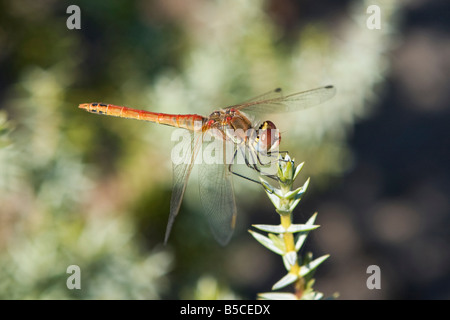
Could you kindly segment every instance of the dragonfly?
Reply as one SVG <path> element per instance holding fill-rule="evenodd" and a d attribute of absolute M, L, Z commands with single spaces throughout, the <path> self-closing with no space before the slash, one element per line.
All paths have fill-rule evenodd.
<path fill-rule="evenodd" d="M 252 115 L 270 114 L 299 111 L 322 103 L 333 97 L 336 91 L 335 86 L 329 85 L 314 89 L 286 95 L 279 88 L 242 103 L 219 109 L 206 116 L 195 114 L 172 114 L 160 113 L 103 103 L 83 103 L 78 107 L 91 113 L 145 121 L 156 123 L 187 130 L 189 137 L 182 143 L 180 160 L 176 161 L 172 159 L 173 173 L 173 185 L 168 222 L 166 229 L 164 242 L 167 243 L 173 224 L 179 212 L 189 177 L 200 150 L 211 141 L 211 137 L 227 146 L 233 146 L 232 151 L 227 153 L 226 147 L 219 147 L 218 158 L 224 160 L 211 163 L 202 162 L 199 172 L 199 183 L 200 199 L 214 237 L 222 245 L 226 245 L 231 239 L 236 223 L 237 211 L 231 176 L 236 175 L 257 182 L 247 176 L 234 171 L 232 165 L 239 152 L 244 159 L 246 165 L 260 173 L 263 166 L 268 164 L 262 161 L 260 155 L 271 156 L 276 153 L 281 140 L 281 136 L 275 124 L 268 120 L 261 122 L 252 118 Z"/>

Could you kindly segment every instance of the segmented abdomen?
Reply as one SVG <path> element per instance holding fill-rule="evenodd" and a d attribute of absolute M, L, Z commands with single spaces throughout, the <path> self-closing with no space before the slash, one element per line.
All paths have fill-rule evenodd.
<path fill-rule="evenodd" d="M 100 103 L 87 103 L 85 104 L 80 104 L 79 108 L 83 109 L 89 112 L 99 114 L 124 118 L 147 121 L 190 130 L 196 130 L 200 131 L 205 120 L 203 116 L 195 114 L 185 115 L 178 115 L 152 112 L 143 110 L 139 110 L 126 107 Z"/>

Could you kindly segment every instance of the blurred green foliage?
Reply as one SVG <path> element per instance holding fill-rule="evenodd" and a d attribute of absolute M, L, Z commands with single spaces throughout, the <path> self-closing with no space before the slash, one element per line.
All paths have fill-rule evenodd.
<path fill-rule="evenodd" d="M 24 299 L 111 298 L 202 298 L 237 297 L 229 288 L 254 298 L 259 286 L 270 277 L 270 269 L 262 268 L 256 279 L 245 270 L 255 267 L 239 261 L 240 253 L 253 248 L 247 233 L 238 231 L 235 242 L 225 249 L 215 244 L 202 217 L 195 193 L 195 173 L 168 247 L 161 247 L 168 211 L 171 184 L 170 141 L 171 129 L 127 120 L 93 116 L 77 109 L 79 103 L 100 101 L 160 112 L 208 114 L 216 108 L 237 103 L 277 87 L 283 87 L 287 93 L 310 89 L 321 85 L 334 84 L 338 90 L 336 98 L 324 105 L 293 116 L 276 118 L 283 135 L 282 149 L 289 150 L 297 159 L 308 162 L 307 173 L 326 187 L 333 176 L 338 175 L 351 165 L 351 155 L 345 144 L 346 135 L 354 120 L 367 114 L 366 99 L 373 99 L 372 88 L 382 79 L 386 69 L 383 53 L 390 34 L 389 30 L 370 34 L 364 26 L 365 2 L 343 6 L 335 15 L 328 11 L 322 16 L 285 30 L 275 17 L 268 2 L 186 1 L 76 1 L 81 10 L 81 30 L 68 30 L 66 9 L 72 2 L 54 0 L 20 1 L 5 0 L 0 3 L 0 215 L 0 298 Z M 264 196 L 261 188 L 235 180 L 238 197 L 241 230 L 246 230 L 246 219 L 259 210 L 256 199 Z M 66 268 L 73 263 L 80 266 L 82 275 L 81 290 L 68 290 Z M 260 265 L 263 258 L 256 256 L 249 263 Z M 347 21 L 341 13 L 351 14 L 355 21 Z M 390 18 L 390 9 L 385 11 L 387 22 Z"/>

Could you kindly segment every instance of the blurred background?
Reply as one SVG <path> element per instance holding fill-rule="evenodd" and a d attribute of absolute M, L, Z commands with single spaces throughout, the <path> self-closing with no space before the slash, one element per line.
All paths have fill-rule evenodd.
<path fill-rule="evenodd" d="M 271 117 L 283 133 L 282 149 L 306 165 L 297 181 L 300 186 L 310 176 L 310 186 L 294 215 L 295 223 L 303 223 L 317 210 L 320 228 L 310 234 L 305 248 L 316 255 L 332 255 L 317 271 L 315 288 L 327 297 L 338 291 L 342 299 L 450 299 L 449 133 L 450 69 L 450 3 L 443 1 L 260 0 L 256 1 L 158 0 L 110 1 L 0 0 L 0 299 L 255 299 L 257 292 L 266 292 L 285 272 L 280 257 L 264 249 L 246 231 L 254 224 L 277 224 L 280 220 L 260 186 L 234 178 L 238 209 L 237 229 L 229 245 L 223 248 L 215 242 L 200 209 L 196 171 L 192 174 L 184 200 L 167 246 L 163 245 L 171 192 L 171 134 L 174 129 L 144 122 L 92 115 L 76 108 L 81 103 L 98 101 L 159 112 L 208 114 L 215 109 L 240 102 L 278 87 L 291 93 L 331 84 L 337 87 L 337 96 L 323 105 L 293 114 Z M 381 270 L 381 290 L 370 290 L 366 288 L 367 266 L 378 265 Z M 76 264 L 81 268 L 81 290 L 67 290 L 67 266 Z M 68 30 L 66 7 L 75 3 L 81 10 L 81 29 Z M 379 5 L 382 29 L 368 29 L 369 5 Z"/>

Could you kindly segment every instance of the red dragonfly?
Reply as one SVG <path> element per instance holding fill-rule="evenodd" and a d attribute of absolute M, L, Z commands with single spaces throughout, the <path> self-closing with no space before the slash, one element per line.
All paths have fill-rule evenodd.
<path fill-rule="evenodd" d="M 264 165 L 259 156 L 275 154 L 281 138 L 275 125 L 270 121 L 265 121 L 259 126 L 257 121 L 251 121 L 247 113 L 274 113 L 298 111 L 321 103 L 333 97 L 336 91 L 334 86 L 325 86 L 314 89 L 284 96 L 280 88 L 240 104 L 227 107 L 213 112 L 207 117 L 195 114 L 181 115 L 158 113 L 101 103 L 91 103 L 79 104 L 80 108 L 92 113 L 152 122 L 189 130 L 189 139 L 184 139 L 180 148 L 184 151 L 179 160 L 175 161 L 172 156 L 173 170 L 173 189 L 170 206 L 170 213 L 164 242 L 167 242 L 174 221 L 179 211 L 190 173 L 199 151 L 212 137 L 234 147 L 230 153 L 220 147 L 217 157 L 222 160 L 207 164 L 203 162 L 199 174 L 200 197 L 213 234 L 218 242 L 223 245 L 228 243 L 234 230 L 237 212 L 231 177 L 234 174 L 252 180 L 252 179 L 232 171 L 231 165 L 236 158 L 240 149 L 246 165 L 260 172 Z"/>

